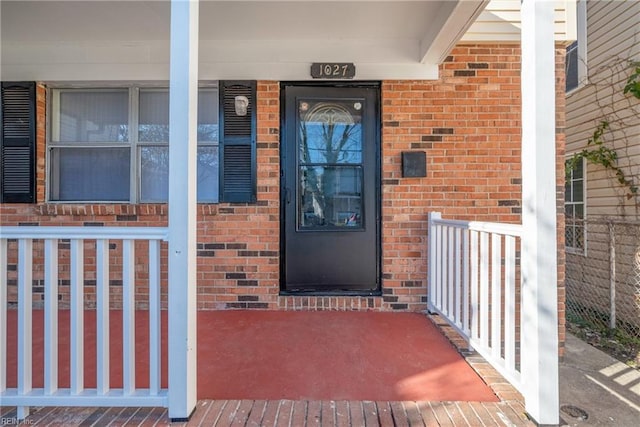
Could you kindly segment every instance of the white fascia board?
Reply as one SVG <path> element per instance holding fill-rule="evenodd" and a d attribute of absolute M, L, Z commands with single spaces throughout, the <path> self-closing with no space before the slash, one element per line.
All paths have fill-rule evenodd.
<path fill-rule="evenodd" d="M 201 40 L 199 52 L 199 80 L 235 79 L 310 80 L 310 66 L 312 62 L 353 62 L 356 66 L 356 80 L 412 79 L 438 79 L 437 62 L 423 63 L 417 62 L 418 40 L 404 39 L 398 40 L 362 39 L 349 41 L 291 40 L 280 42 L 268 40 L 239 40 L 232 43 L 220 40 Z M 3 77 L 8 80 L 28 80 L 54 82 L 109 81 L 167 81 L 169 77 L 168 43 L 161 41 L 134 41 L 126 42 L 113 41 L 109 42 L 44 42 L 16 44 L 3 44 Z"/>
<path fill-rule="evenodd" d="M 44 69 L 26 65 L 2 66 L 3 78 L 8 81 L 17 80 L 43 81 L 51 84 L 67 82 L 113 82 L 117 81 L 128 82 L 148 82 L 153 81 L 164 82 L 168 80 L 168 64 L 88 64 L 53 64 Z M 312 80 L 310 73 L 310 62 L 230 63 L 203 62 L 199 63 L 199 80 L 222 80 L 226 79 L 255 80 Z M 411 63 L 399 64 L 377 63 L 356 63 L 356 75 L 353 80 L 438 80 L 438 64 L 427 64 Z"/>
<path fill-rule="evenodd" d="M 310 75 L 310 62 L 273 62 L 269 63 L 253 63 L 249 64 L 233 63 L 200 63 L 200 75 L 202 80 L 244 79 L 271 80 L 313 80 Z M 356 73 L 354 80 L 435 80 L 439 78 L 438 71 L 438 64 L 430 64 L 408 63 L 401 64 L 395 63 L 355 63 Z"/>
<path fill-rule="evenodd" d="M 489 4 L 489 0 L 479 0 L 469 1 L 457 0 L 459 1 L 444 2 L 441 6 L 438 18 L 433 21 L 441 23 L 441 26 L 432 28 L 422 39 L 420 45 L 420 61 L 423 63 L 438 63 L 442 62 L 485 8 Z"/>

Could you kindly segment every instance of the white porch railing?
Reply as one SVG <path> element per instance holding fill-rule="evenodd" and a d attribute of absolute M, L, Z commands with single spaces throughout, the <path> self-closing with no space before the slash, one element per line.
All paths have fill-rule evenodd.
<path fill-rule="evenodd" d="M 481 355 L 517 389 L 523 393 L 521 374 L 520 332 L 521 328 L 520 304 L 521 278 L 519 260 L 521 225 L 441 219 L 440 213 L 430 213 L 429 218 L 429 249 L 428 253 L 429 291 L 428 307 L 430 311 L 441 314 L 451 326 L 466 338 L 472 348 Z"/>
<path fill-rule="evenodd" d="M 167 406 L 167 389 L 161 389 L 160 257 L 161 241 L 166 240 L 167 232 L 166 228 L 100 227 L 1 227 L 0 235 L 0 401 L 2 406 L 18 406 L 18 419 L 25 419 L 31 406 Z M 135 304 L 136 256 L 148 260 L 149 360 L 149 389 L 136 389 L 135 335 Z M 59 266 L 59 243 L 61 239 L 69 239 L 69 260 L 64 262 L 69 280 L 70 342 L 70 388 L 59 388 L 58 374 Z M 96 296 L 96 389 L 84 389 L 85 369 L 84 353 L 85 329 L 84 320 L 85 302 L 84 287 L 85 251 L 88 247 L 95 256 Z M 44 361 L 44 388 L 33 388 L 33 316 L 32 283 L 34 267 L 34 251 L 40 259 L 42 246 L 44 253 Z M 122 388 L 114 389 L 110 384 L 109 281 L 115 270 L 121 271 L 122 287 Z M 17 254 L 17 388 L 7 388 L 7 312 L 8 294 L 7 269 L 8 257 L 15 259 Z M 116 253 L 122 256 L 122 267 L 110 268 L 110 241 L 120 241 L 122 249 Z M 136 241 L 148 241 L 148 253 L 136 254 Z"/>

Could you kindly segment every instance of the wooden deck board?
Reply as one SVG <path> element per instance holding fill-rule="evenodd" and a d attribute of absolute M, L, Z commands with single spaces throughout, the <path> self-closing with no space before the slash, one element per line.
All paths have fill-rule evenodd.
<path fill-rule="evenodd" d="M 507 402 L 496 403 L 462 402 L 379 402 L 335 401 L 279 401 L 220 400 L 216 401 L 199 401 L 190 422 L 170 424 L 166 409 L 162 408 L 33 408 L 24 425 L 75 427 L 73 426 L 158 426 L 169 425 L 173 427 L 183 425 L 191 427 L 204 426 L 289 426 L 293 427 L 314 426 L 344 426 L 348 427 L 389 426 L 494 426 L 499 425 L 534 426 L 519 410 L 522 404 Z M 10 407 L 2 411 L 3 423 L 10 425 L 15 413 Z"/>

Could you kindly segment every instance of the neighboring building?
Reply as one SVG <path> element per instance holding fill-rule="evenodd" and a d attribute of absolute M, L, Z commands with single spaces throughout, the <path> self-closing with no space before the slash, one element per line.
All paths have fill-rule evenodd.
<path fill-rule="evenodd" d="M 617 317 L 617 327 L 628 327 L 636 333 L 640 325 L 640 266 L 637 256 L 640 246 L 640 198 L 627 186 L 621 184 L 612 170 L 583 160 L 569 173 L 566 188 L 567 305 L 569 314 L 613 326 Z M 618 157 L 618 165 L 628 179 L 636 186 L 640 183 L 640 100 L 622 91 L 632 71 L 629 62 L 640 61 L 640 2 L 600 1 L 579 0 L 577 4 L 577 40 L 568 50 L 567 62 L 566 115 L 567 160 L 582 150 L 596 148 L 587 144 L 602 121 L 609 123 L 602 137 L 605 146 L 614 149 Z"/>
<path fill-rule="evenodd" d="M 297 310 L 315 309 L 424 311 L 427 307 L 427 215 L 437 210 L 446 218 L 521 224 L 523 217 L 523 182 L 542 173 L 522 173 L 522 126 L 536 123 L 537 117 L 522 118 L 520 0 L 489 3 L 485 1 L 347 2 L 200 2 L 198 75 L 197 155 L 197 205 L 180 194 L 188 189 L 171 185 L 168 153 L 181 148 L 170 145 L 169 111 L 182 112 L 169 97 L 169 67 L 176 66 L 176 75 L 194 62 L 169 58 L 169 41 L 193 47 L 185 38 L 169 36 L 169 6 L 164 2 L 2 2 L 2 69 L 4 118 L 23 113 L 33 121 L 4 127 L 3 190 L 0 212 L 3 226 L 168 227 L 170 213 L 197 227 L 197 238 L 170 228 L 168 241 L 160 250 L 163 305 L 170 305 L 171 262 L 175 259 L 188 270 L 184 253 L 197 246 L 194 300 L 184 297 L 200 310 L 245 309 Z M 92 241 L 83 248 L 72 241 L 56 241 L 59 260 L 58 290 L 62 307 L 74 304 L 69 284 L 84 282 L 84 306 L 99 306 L 100 250 L 109 252 L 111 306 L 127 305 L 122 276 L 134 277 L 136 308 L 147 307 L 150 243 L 135 243 L 137 267 L 133 273 L 124 260 L 134 255 L 123 239 L 98 249 Z M 562 204 L 564 148 L 564 47 L 574 38 L 572 1 L 558 1 L 555 13 L 555 59 L 544 71 L 555 65 L 556 124 L 555 169 L 558 206 Z M 33 306 L 42 306 L 46 268 L 42 242 L 34 241 Z M 19 276 L 15 242 L 8 241 L 9 303 L 16 302 Z M 562 249 L 558 250 L 558 288 L 562 290 L 564 277 Z M 560 208 L 558 215 L 558 247 L 563 247 L 564 227 Z M 84 253 L 84 271 L 70 268 L 78 252 Z M 563 292 L 551 304 L 563 313 Z M 175 81 L 175 92 L 186 99 L 188 91 Z M 170 172 L 186 177 L 186 162 Z M 564 325 L 561 315 L 558 326 L 562 348 Z M 172 126 L 188 123 L 172 119 Z"/>

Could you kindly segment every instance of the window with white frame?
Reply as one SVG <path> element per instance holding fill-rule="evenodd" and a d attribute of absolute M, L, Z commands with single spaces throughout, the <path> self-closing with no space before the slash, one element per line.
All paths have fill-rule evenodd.
<path fill-rule="evenodd" d="M 566 84 L 566 92 L 569 92 L 581 86 L 586 82 L 588 73 L 587 64 L 587 7 L 586 0 L 576 0 L 577 39 L 573 43 L 566 48 L 565 70 Z"/>
<path fill-rule="evenodd" d="M 132 86 L 124 88 L 55 88 L 50 91 L 49 177 L 49 200 L 73 202 L 166 202 L 168 197 L 169 111 L 169 93 L 167 88 L 158 88 Z M 197 193 L 199 202 L 218 202 L 218 182 L 218 90 L 215 86 L 199 88 L 197 133 L 198 137 Z"/>
<path fill-rule="evenodd" d="M 567 162 L 566 165 L 575 165 L 567 174 L 565 186 L 565 245 L 567 249 L 577 252 L 584 252 L 585 247 L 585 162 L 582 158 L 580 162 L 572 163 Z"/>

